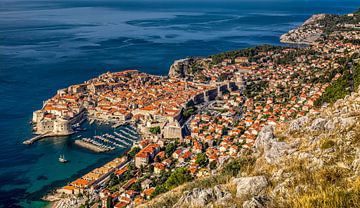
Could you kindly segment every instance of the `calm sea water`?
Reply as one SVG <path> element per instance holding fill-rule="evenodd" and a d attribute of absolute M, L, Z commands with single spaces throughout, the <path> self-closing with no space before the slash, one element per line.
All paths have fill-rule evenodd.
<path fill-rule="evenodd" d="M 89 170 L 110 160 L 121 152 L 99 155 L 78 148 L 71 143 L 74 138 L 56 138 L 48 139 L 31 146 L 25 146 L 20 143 L 32 135 L 29 123 L 33 111 L 41 107 L 42 101 L 53 95 L 57 89 L 86 80 L 106 71 L 115 71 L 131 68 L 136 68 L 152 74 L 166 74 L 173 60 L 189 56 L 205 56 L 223 51 L 263 44 L 279 44 L 279 35 L 299 25 L 313 13 L 348 13 L 360 6 L 360 2 L 356 0 L 243 0 L 236 1 L 214 0 L 121 0 L 114 1 L 102 0 L 75 1 L 64 0 L 0 0 L 0 185 L 0 206 L 7 207 L 23 206 L 28 207 L 40 207 L 46 204 L 39 201 L 40 196 L 52 188 L 63 185 Z M 58 164 L 57 159 L 62 152 L 71 162 L 67 164 Z M 107 127 L 98 127 L 97 132 L 108 131 Z M 91 134 L 95 132 L 94 127 L 86 134 Z"/>

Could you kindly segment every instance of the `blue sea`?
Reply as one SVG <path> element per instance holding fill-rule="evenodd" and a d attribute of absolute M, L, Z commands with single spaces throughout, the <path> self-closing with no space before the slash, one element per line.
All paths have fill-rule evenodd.
<path fill-rule="evenodd" d="M 74 138 L 80 134 L 92 134 L 113 131 L 105 126 L 92 126 L 88 132 L 83 132 L 71 137 L 49 138 L 30 146 L 23 145 L 22 141 L 32 135 L 30 123 L 33 110 L 41 108 L 42 102 L 55 94 L 57 89 L 84 81 L 107 71 L 117 71 L 125 69 L 138 69 L 153 74 L 166 75 L 173 60 L 190 56 L 206 56 L 215 53 L 263 44 L 272 44 L 279 45 L 279 36 L 289 30 L 299 25 L 314 13 L 331 13 L 340 14 L 349 13 L 360 6 L 359 0 L 200 0 L 51 0 L 0 0 L 0 186 L 0 207 L 41 207 L 47 204 L 39 200 L 43 194 L 55 187 L 64 185 L 71 180 L 121 154 L 124 150 L 106 154 L 95 154 L 77 147 L 73 143 Z M 60 164 L 56 159 L 63 153 L 71 162 L 67 164 Z"/>

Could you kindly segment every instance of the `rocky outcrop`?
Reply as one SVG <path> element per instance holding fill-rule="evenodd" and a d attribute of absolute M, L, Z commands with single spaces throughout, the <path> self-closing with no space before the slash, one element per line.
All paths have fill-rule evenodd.
<path fill-rule="evenodd" d="M 174 61 L 174 62 L 170 67 L 169 71 L 168 76 L 174 78 L 185 78 L 192 77 L 202 70 L 205 69 L 209 68 L 209 64 L 211 61 L 211 59 L 198 57 L 189 57 L 191 58 L 187 58 Z"/>
<path fill-rule="evenodd" d="M 252 177 L 246 177 L 236 178 L 232 180 L 232 183 L 236 185 L 236 191 L 237 189 L 236 195 L 237 197 L 242 198 L 249 196 L 254 196 L 259 194 L 269 185 L 265 176 L 254 176 Z"/>
<path fill-rule="evenodd" d="M 232 197 L 229 191 L 228 191 L 223 187 L 219 185 L 217 185 L 213 187 L 215 188 L 210 188 L 206 189 L 196 188 L 191 191 L 186 191 L 179 200 L 173 207 L 177 208 L 188 207 L 203 207 L 212 204 L 220 204 L 228 199 Z"/>
<path fill-rule="evenodd" d="M 272 126 L 267 126 L 263 127 L 258 136 L 256 140 L 254 145 L 255 149 L 255 151 L 260 152 L 262 151 L 264 155 L 265 160 L 269 163 L 277 163 L 281 158 L 283 156 L 289 152 L 287 151 L 291 150 L 291 148 L 287 143 L 283 142 L 279 142 L 274 139 L 274 130 Z"/>
<path fill-rule="evenodd" d="M 184 59 L 182 59 L 174 61 L 174 63 L 170 66 L 169 73 L 169 77 L 178 78 L 185 77 L 186 74 L 190 66 L 190 65 L 193 61 L 192 59 L 188 58 Z"/>
<path fill-rule="evenodd" d="M 268 149 L 270 148 L 272 143 L 274 139 L 274 135 L 273 132 L 274 130 L 272 126 L 268 125 L 268 126 L 263 127 L 261 131 L 259 133 L 255 142 L 254 146 L 256 150 Z"/>
<path fill-rule="evenodd" d="M 314 120 L 309 128 L 310 131 L 317 131 L 324 130 L 325 125 L 327 122 L 327 120 L 322 118 L 318 118 Z"/>
<path fill-rule="evenodd" d="M 359 175 L 360 173 L 360 147 L 356 148 L 356 155 L 351 165 L 352 168 L 356 173 L 357 174 Z"/>
<path fill-rule="evenodd" d="M 268 197 L 264 196 L 255 196 L 253 197 L 249 200 L 245 201 L 243 204 L 243 208 L 266 208 L 269 201 Z"/>
<path fill-rule="evenodd" d="M 308 122 L 309 118 L 307 116 L 303 116 L 303 117 L 298 118 L 290 122 L 290 124 L 288 130 L 290 133 L 293 132 L 298 131 L 303 128 L 306 123 Z"/>
<path fill-rule="evenodd" d="M 278 163 L 285 158 L 283 157 L 293 151 L 287 143 L 283 142 L 273 142 L 271 148 L 265 151 L 264 152 L 264 156 L 266 161 L 271 164 L 274 163 Z"/>
<path fill-rule="evenodd" d="M 195 188 L 190 191 L 185 191 L 177 202 L 173 207 L 175 208 L 192 207 L 218 207 L 216 206 L 227 207 L 231 205 L 227 202 L 233 197 L 229 190 L 229 186 L 223 185 L 216 185 L 212 188 Z M 247 177 L 233 178 L 230 183 L 231 184 L 236 187 L 236 196 L 243 199 L 247 198 L 250 199 L 244 202 L 243 207 L 249 208 L 262 207 L 266 206 L 269 200 L 265 195 L 258 195 L 264 193 L 268 185 L 268 182 L 265 176 L 254 176 L 252 177 Z"/>

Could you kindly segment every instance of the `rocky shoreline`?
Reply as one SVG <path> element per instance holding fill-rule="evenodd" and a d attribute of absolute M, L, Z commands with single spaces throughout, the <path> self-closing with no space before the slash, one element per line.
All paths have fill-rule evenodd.
<path fill-rule="evenodd" d="M 325 14 L 317 14 L 312 16 L 299 27 L 288 32 L 280 36 L 280 42 L 284 43 L 293 44 L 313 45 L 316 41 L 320 39 L 320 38 L 323 33 L 323 31 L 317 24 L 318 21 L 325 18 Z"/>

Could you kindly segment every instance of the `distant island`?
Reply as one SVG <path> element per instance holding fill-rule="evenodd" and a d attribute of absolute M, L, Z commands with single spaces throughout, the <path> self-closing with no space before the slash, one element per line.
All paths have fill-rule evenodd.
<path fill-rule="evenodd" d="M 93 138 L 79 138 L 75 143 L 92 151 L 101 152 L 110 151 L 131 142 L 132 146 L 127 153 L 58 189 L 43 198 L 55 202 L 54 207 L 75 207 L 79 206 L 104 207 L 188 207 L 213 205 L 255 207 L 244 205 L 251 203 L 259 204 L 265 208 L 271 197 L 260 198 L 252 197 L 269 187 L 269 181 L 275 182 L 274 176 L 239 177 L 243 167 L 253 167 L 258 158 L 263 158 L 267 164 L 276 164 L 278 158 L 287 154 L 290 149 L 285 143 L 277 143 L 273 150 L 268 140 L 274 140 L 275 129 L 292 129 L 301 135 L 300 127 L 288 127 L 289 123 L 293 124 L 293 119 L 297 119 L 297 126 L 308 125 L 309 119 L 301 123 L 301 119 L 307 116 L 323 115 L 326 107 L 356 91 L 360 83 L 360 9 L 353 13 L 345 15 L 330 15 L 326 14 L 314 15 L 301 26 L 281 36 L 281 42 L 301 45 L 299 46 L 274 46 L 266 45 L 226 52 L 208 57 L 191 57 L 175 61 L 170 68 L 168 76 L 156 76 L 133 70 L 112 73 L 107 72 L 82 84 L 73 85 L 57 91 L 56 95 L 44 102 L 42 109 L 35 111 L 32 120 L 34 131 L 38 136 L 25 143 L 30 144 L 43 137 L 74 134 L 84 120 L 107 123 L 115 128 L 126 126 L 121 134 L 98 135 Z M 233 179 L 232 186 L 236 186 L 235 194 L 223 186 L 210 187 L 210 180 L 220 184 L 227 184 L 231 177 L 238 177 Z M 284 206 L 293 205 L 291 197 L 285 195 L 282 201 L 277 201 L 275 196 L 273 203 Z M 200 184 L 191 188 L 190 180 Z M 256 191 L 246 185 L 257 184 Z M 260 157 L 260 149 L 264 152 L 266 158 Z M 201 198 L 207 190 L 208 199 Z M 135 135 L 139 135 L 139 141 Z"/>

